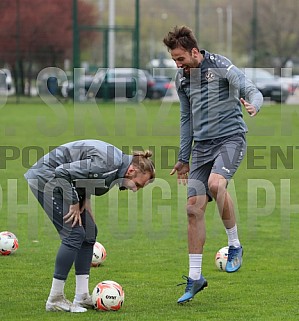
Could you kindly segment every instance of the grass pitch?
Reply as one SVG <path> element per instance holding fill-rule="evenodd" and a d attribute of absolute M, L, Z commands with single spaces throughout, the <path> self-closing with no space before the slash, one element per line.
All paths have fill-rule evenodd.
<path fill-rule="evenodd" d="M 128 103 L 94 104 L 55 104 L 49 101 L 48 104 L 7 104 L 1 107 L 0 128 L 1 145 L 0 156 L 0 230 L 9 230 L 17 235 L 20 247 L 14 255 L 0 258 L 1 273 L 0 284 L 0 320 L 83 320 L 170 321 L 191 320 L 299 320 L 298 306 L 299 272 L 297 257 L 298 252 L 299 202 L 298 140 L 299 134 L 298 118 L 299 106 L 275 105 L 266 105 L 257 117 L 253 118 L 244 115 L 249 128 L 248 139 L 248 153 L 229 188 L 235 201 L 240 238 L 244 249 L 244 265 L 237 273 L 231 274 L 217 271 L 214 264 L 214 257 L 217 250 L 227 244 L 226 236 L 214 204 L 210 202 L 206 215 L 207 237 L 203 261 L 203 274 L 210 285 L 189 303 L 180 306 L 175 302 L 184 291 L 184 286 L 176 287 L 182 281 L 181 275 L 188 274 L 188 265 L 185 205 L 186 191 L 169 173 L 176 160 L 179 142 L 179 107 L 177 103 L 145 102 L 141 104 Z M 138 193 L 120 192 L 114 189 L 102 197 L 93 198 L 94 211 L 99 230 L 98 239 L 107 249 L 107 259 L 100 268 L 92 268 L 90 278 L 90 292 L 99 281 L 110 279 L 119 282 L 125 290 L 125 303 L 119 312 L 103 312 L 89 311 L 83 314 L 57 313 L 45 313 L 45 304 L 51 284 L 55 256 L 59 243 L 55 230 L 31 194 L 23 177 L 28 167 L 51 148 L 66 142 L 86 138 L 93 138 L 107 141 L 128 152 L 134 149 L 150 149 L 154 150 L 157 173 L 156 182 Z M 74 293 L 74 271 L 72 270 L 66 285 L 66 296 L 72 301 Z"/>

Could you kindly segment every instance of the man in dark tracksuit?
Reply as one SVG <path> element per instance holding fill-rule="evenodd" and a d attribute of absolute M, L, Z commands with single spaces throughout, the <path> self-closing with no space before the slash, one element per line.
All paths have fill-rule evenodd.
<path fill-rule="evenodd" d="M 91 195 L 102 195 L 109 191 L 116 183 L 120 189 L 128 189 L 135 192 L 150 182 L 155 176 L 154 164 L 149 157 L 153 154 L 149 151 L 141 152 L 135 152 L 131 155 L 127 155 L 117 148 L 105 142 L 96 140 L 82 140 L 61 145 L 43 157 L 26 172 L 25 177 L 33 193 L 53 223 L 61 238 L 61 244 L 56 257 L 55 268 L 51 291 L 46 304 L 46 311 L 53 311 L 85 312 L 87 308 L 92 307 L 88 284 L 90 268 L 93 252 L 93 248 L 97 235 L 97 227 L 91 210 L 90 199 Z M 76 292 L 73 304 L 64 297 L 64 285 L 73 263 L 75 267 L 76 279 Z"/>
<path fill-rule="evenodd" d="M 176 79 L 176 87 L 180 102 L 181 123 L 180 149 L 178 160 L 170 174 L 177 172 L 178 179 L 184 183 L 188 182 L 188 197 L 187 206 L 188 228 L 189 266 L 189 277 L 185 276 L 187 284 L 184 294 L 178 299 L 177 303 L 183 303 L 192 299 L 196 293 L 202 290 L 207 286 L 207 282 L 201 273 L 203 247 L 205 242 L 205 229 L 204 214 L 208 201 L 215 200 L 228 237 L 228 258 L 226 266 L 226 272 L 235 272 L 241 267 L 243 251 L 238 235 L 233 202 L 227 190 L 227 186 L 243 159 L 246 149 L 246 137 L 247 127 L 243 119 L 242 104 L 251 116 L 255 116 L 263 104 L 263 96 L 251 81 L 245 77 L 244 73 L 223 56 L 199 49 L 196 38 L 189 27 L 176 27 L 167 34 L 163 41 L 179 69 Z M 192 157 L 190 169 L 189 167 L 190 155 Z"/>

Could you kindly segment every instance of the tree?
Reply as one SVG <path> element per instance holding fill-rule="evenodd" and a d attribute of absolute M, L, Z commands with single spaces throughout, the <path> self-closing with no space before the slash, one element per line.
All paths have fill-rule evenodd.
<path fill-rule="evenodd" d="M 0 5 L 1 18 L 0 21 L 0 63 L 7 64 L 11 67 L 16 83 L 16 87 L 22 95 L 25 87 L 25 75 L 29 78 L 47 66 L 62 67 L 65 57 L 71 57 L 72 41 L 72 0 L 1 0 Z M 97 17 L 95 13 L 94 6 L 82 0 L 78 0 L 78 8 L 79 15 L 78 19 L 80 24 L 93 24 L 97 21 Z M 93 35 L 86 34 L 81 43 L 83 45 L 87 43 Z"/>
<path fill-rule="evenodd" d="M 299 21 L 297 17 L 299 10 L 299 0 L 251 0 L 251 1 L 234 2 L 234 13 L 236 17 L 242 17 L 242 19 L 234 19 L 234 26 L 237 34 L 238 42 L 235 42 L 240 52 L 245 48 L 249 53 L 252 48 L 252 24 L 254 16 L 253 5 L 254 1 L 256 1 L 257 9 L 256 20 L 257 24 L 256 41 L 256 62 L 259 67 L 276 67 L 279 69 L 285 67 L 287 62 L 291 59 L 298 56 L 299 42 L 299 36 L 298 32 L 299 26 Z"/>
<path fill-rule="evenodd" d="M 229 55 L 233 62 L 241 66 L 251 67 L 254 53 L 254 41 L 256 41 L 256 66 L 274 68 L 279 69 L 285 67 L 287 62 L 294 57 L 298 60 L 299 42 L 299 21 L 298 17 L 299 9 L 299 0 L 249 0 L 245 1 L 235 0 L 200 0 L 200 13 L 199 46 L 212 52 L 218 52 L 225 55 Z M 151 7 L 148 6 L 148 0 L 141 0 L 141 24 L 141 59 L 148 59 L 153 47 L 149 40 L 152 34 L 154 46 L 158 51 L 163 51 L 162 39 L 166 32 L 175 25 L 186 24 L 195 30 L 194 6 L 195 0 L 178 1 L 168 0 L 151 0 Z M 227 10 L 230 3 L 233 11 L 232 36 L 232 56 L 227 48 Z M 257 24 L 256 39 L 254 40 L 253 24 L 254 20 L 254 2 L 257 6 Z M 220 26 L 217 12 L 221 7 L 223 15 L 223 22 Z M 122 1 L 123 8 L 119 9 L 120 13 L 133 7 Z M 219 43 L 219 28 L 224 37 L 223 43 Z M 162 21 L 160 13 L 167 13 L 167 19 Z"/>
<path fill-rule="evenodd" d="M 268 1 L 264 2 L 260 9 L 261 21 L 264 21 L 263 27 L 260 31 L 261 38 L 267 48 L 269 48 L 270 53 L 277 59 L 277 67 L 281 68 L 285 67 L 287 62 L 298 53 L 299 45 L 299 36 L 298 32 L 299 26 L 298 16 L 299 10 L 299 4 L 297 0 L 288 0 L 280 1 L 276 0 L 272 1 Z"/>

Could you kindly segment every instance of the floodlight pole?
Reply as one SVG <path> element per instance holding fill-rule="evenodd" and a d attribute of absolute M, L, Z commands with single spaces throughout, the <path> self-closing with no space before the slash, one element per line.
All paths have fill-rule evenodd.
<path fill-rule="evenodd" d="M 21 34 L 20 25 L 20 4 L 19 0 L 16 0 L 16 62 L 17 60 L 16 67 L 15 82 L 16 82 L 15 86 L 17 103 L 21 102 L 20 101 L 20 92 L 21 94 L 20 85 L 20 32 Z"/>
<path fill-rule="evenodd" d="M 226 9 L 227 13 L 227 57 L 230 59 L 232 59 L 232 5 L 231 0 L 230 0 L 228 5 Z"/>
<path fill-rule="evenodd" d="M 78 18 L 78 4 L 77 0 L 73 0 L 73 18 L 72 16 L 73 24 L 73 69 L 81 67 L 80 66 L 80 50 L 79 37 Z"/>
<path fill-rule="evenodd" d="M 134 42 L 135 51 L 134 58 L 134 67 L 138 69 L 139 69 L 139 54 L 140 46 L 139 48 L 140 38 L 140 2 L 139 0 L 135 0 L 135 23 Z"/>
<path fill-rule="evenodd" d="M 78 90 L 76 90 L 77 86 L 76 85 L 77 81 L 78 81 L 75 76 L 75 70 L 76 68 L 80 68 L 80 39 L 78 23 L 78 4 L 77 0 L 73 0 L 73 18 L 72 16 L 73 24 L 73 62 L 72 75 L 74 87 L 74 101 L 79 101 L 79 94 Z"/>
<path fill-rule="evenodd" d="M 200 0 L 195 0 L 195 36 L 199 44 L 200 33 L 200 29 L 199 31 L 200 27 Z M 199 45 L 200 47 L 200 44 Z"/>
<path fill-rule="evenodd" d="M 252 67 L 254 68 L 256 67 L 257 55 L 257 31 L 258 27 L 257 8 L 257 0 L 253 0 L 253 8 L 252 27 L 252 50 L 251 57 Z"/>
<path fill-rule="evenodd" d="M 109 35 L 108 47 L 109 55 L 108 53 L 109 61 L 109 68 L 114 68 L 115 66 L 115 33 L 113 27 L 114 29 L 115 23 L 115 0 L 109 0 L 109 28 L 110 26 Z"/>

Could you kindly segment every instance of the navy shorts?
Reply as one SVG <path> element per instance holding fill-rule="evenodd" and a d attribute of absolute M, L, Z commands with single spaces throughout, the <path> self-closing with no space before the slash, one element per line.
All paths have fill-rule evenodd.
<path fill-rule="evenodd" d="M 209 195 L 209 200 L 213 200 L 208 189 L 208 180 L 211 173 L 220 174 L 228 181 L 232 178 L 244 157 L 246 150 L 246 142 L 245 133 L 239 133 L 233 135 L 205 141 L 195 141 L 192 150 L 192 157 L 190 171 L 188 181 L 188 197 L 200 195 Z"/>

